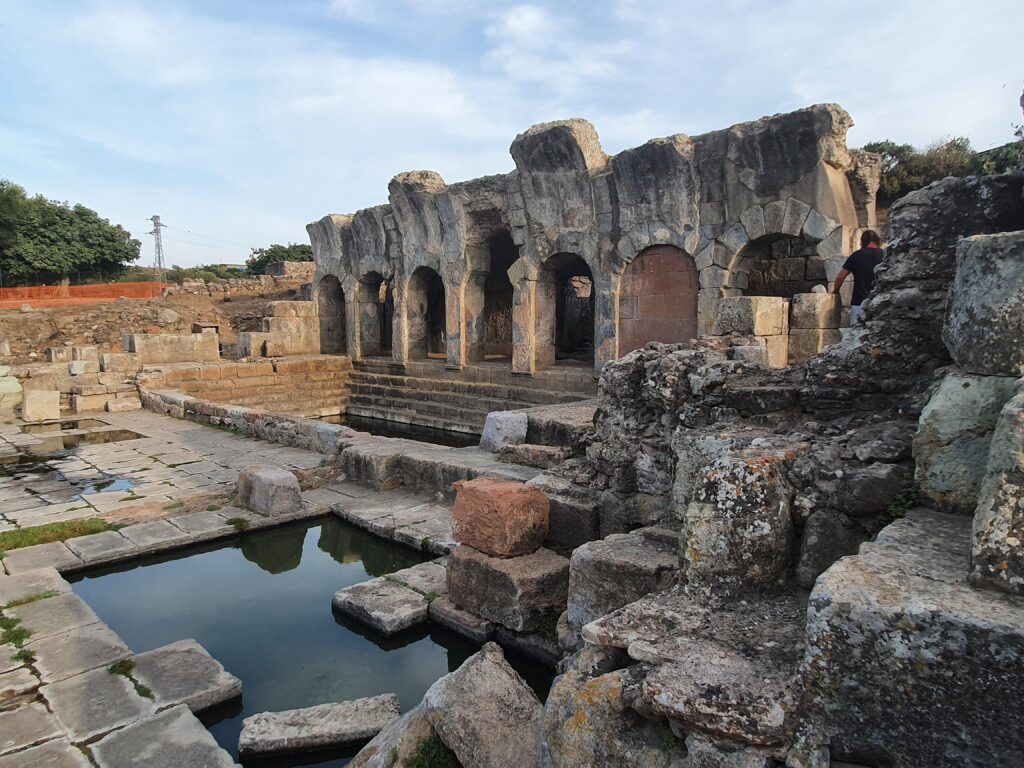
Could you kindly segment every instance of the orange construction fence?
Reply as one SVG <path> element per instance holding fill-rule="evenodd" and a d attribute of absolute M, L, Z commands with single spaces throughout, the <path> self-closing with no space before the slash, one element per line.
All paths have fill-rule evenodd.
<path fill-rule="evenodd" d="M 28 303 L 35 307 L 91 303 L 117 299 L 122 297 L 138 299 L 156 298 L 170 284 L 157 282 L 126 282 L 78 285 L 35 286 L 0 288 L 0 308 L 19 306 L 23 303 Z"/>

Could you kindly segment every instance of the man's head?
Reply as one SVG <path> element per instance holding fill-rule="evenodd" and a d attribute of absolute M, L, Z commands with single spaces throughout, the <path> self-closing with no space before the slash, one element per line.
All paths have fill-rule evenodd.
<path fill-rule="evenodd" d="M 862 248 L 871 246 L 880 247 L 880 239 L 877 233 L 872 230 L 867 230 L 862 233 L 860 241 Z"/>

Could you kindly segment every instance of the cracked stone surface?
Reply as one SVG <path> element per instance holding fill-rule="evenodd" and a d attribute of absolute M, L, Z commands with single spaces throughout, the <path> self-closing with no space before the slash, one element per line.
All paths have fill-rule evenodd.
<path fill-rule="evenodd" d="M 188 765 L 206 768 L 234 768 L 234 762 L 228 754 L 217 745 L 213 737 L 186 707 L 181 705 L 138 721 L 108 735 L 91 747 L 99 768 L 183 768 Z"/>
<path fill-rule="evenodd" d="M 364 623 L 387 637 L 427 620 L 428 602 L 425 596 L 385 578 L 381 577 L 345 588 L 334 595 L 333 604 L 335 609 Z"/>
<path fill-rule="evenodd" d="M 97 737 L 135 721 L 155 711 L 154 702 L 138 694 L 130 681 L 124 676 L 111 673 L 105 668 L 100 668 L 42 687 L 40 691 L 72 741 L 79 742 Z"/>
<path fill-rule="evenodd" d="M 157 706 L 161 709 L 184 703 L 192 712 L 199 712 L 238 697 L 242 692 L 242 682 L 229 673 L 196 640 L 186 639 L 134 656 L 135 667 L 132 673 L 134 678 L 151 689 Z"/>

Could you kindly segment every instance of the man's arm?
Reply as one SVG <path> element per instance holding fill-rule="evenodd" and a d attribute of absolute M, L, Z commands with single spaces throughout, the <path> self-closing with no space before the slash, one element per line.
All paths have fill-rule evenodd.
<path fill-rule="evenodd" d="M 845 280 L 850 273 L 846 268 L 842 268 L 836 279 L 834 288 L 833 293 L 837 295 L 840 293 L 840 290 Z"/>

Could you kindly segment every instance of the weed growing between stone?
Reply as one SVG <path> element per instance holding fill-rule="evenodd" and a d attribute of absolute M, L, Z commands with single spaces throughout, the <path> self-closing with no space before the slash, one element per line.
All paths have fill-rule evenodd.
<path fill-rule="evenodd" d="M 28 649 L 22 649 L 11 656 L 12 660 L 20 662 L 27 665 L 33 664 L 36 660 L 36 654 L 32 651 Z"/>
<path fill-rule="evenodd" d="M 42 544 L 63 541 L 67 539 L 111 530 L 112 526 L 105 521 L 93 518 L 87 518 L 78 520 L 53 523 L 7 531 L 0 533 L 0 560 L 7 551 Z"/>
<path fill-rule="evenodd" d="M 455 754 L 446 747 L 438 735 L 434 733 L 428 738 L 421 742 L 415 754 L 407 764 L 408 768 L 457 768 L 459 764 Z"/>
<path fill-rule="evenodd" d="M 43 592 L 32 595 L 12 601 L 6 604 L 3 608 L 8 609 L 28 604 L 52 597 L 57 596 L 57 591 L 53 590 L 48 590 Z"/>
<path fill-rule="evenodd" d="M 155 699 L 152 690 L 134 678 L 133 673 L 135 666 L 134 660 L 130 659 L 122 659 L 112 664 L 108 667 L 108 671 L 112 674 L 123 676 L 129 680 L 138 694 L 144 698 Z"/>
<path fill-rule="evenodd" d="M 226 520 L 227 524 L 233 526 L 237 532 L 242 532 L 248 529 L 249 525 L 249 521 L 241 517 L 233 517 Z"/>
<path fill-rule="evenodd" d="M 19 619 L 6 619 L 7 622 L 14 622 L 0 632 L 0 643 L 12 645 L 16 648 L 21 648 L 24 643 L 31 635 L 31 631 L 26 628 L 18 626 Z"/>

